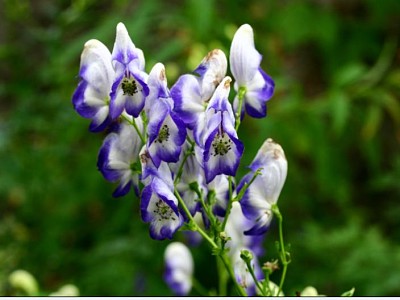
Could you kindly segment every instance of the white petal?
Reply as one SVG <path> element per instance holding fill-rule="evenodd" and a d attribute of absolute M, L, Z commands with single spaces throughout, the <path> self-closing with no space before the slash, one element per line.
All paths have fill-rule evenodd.
<path fill-rule="evenodd" d="M 262 58 L 258 51 L 255 49 L 253 31 L 250 25 L 244 24 L 236 32 L 232 41 L 230 52 L 230 65 L 232 73 L 237 82 L 239 86 L 246 86 L 247 82 L 251 81 L 260 64 Z"/>
<path fill-rule="evenodd" d="M 88 82 L 90 86 L 94 87 L 103 97 L 108 96 L 110 92 L 112 83 L 114 79 L 114 71 L 112 67 L 111 60 L 111 53 L 104 44 L 97 40 L 93 39 L 85 43 L 84 49 L 81 55 L 81 70 L 83 67 L 84 71 L 81 75 L 84 80 Z"/>
<path fill-rule="evenodd" d="M 169 266 L 175 270 L 179 270 L 186 274 L 190 276 L 193 274 L 193 259 L 190 250 L 183 243 L 179 242 L 172 242 L 166 247 L 164 255 L 165 260 L 169 265 Z"/>

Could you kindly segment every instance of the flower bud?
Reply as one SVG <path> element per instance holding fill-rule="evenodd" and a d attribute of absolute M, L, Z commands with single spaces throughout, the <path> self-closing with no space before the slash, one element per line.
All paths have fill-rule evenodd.
<path fill-rule="evenodd" d="M 164 275 L 164 279 L 169 287 L 172 289 L 177 296 L 183 296 L 187 295 L 190 291 L 192 287 L 193 263 L 193 259 L 190 251 L 183 243 L 177 242 L 173 242 L 168 245 L 165 251 L 165 261 L 166 267 Z"/>
<path fill-rule="evenodd" d="M 277 202 L 285 181 L 287 173 L 287 162 L 282 147 L 271 139 L 267 139 L 259 150 L 255 158 L 250 166 L 251 171 L 242 179 L 238 186 L 238 194 L 243 187 L 250 182 L 255 175 L 258 174 L 250 186 L 246 190 L 240 203 L 245 217 L 254 222 L 254 226 L 249 230 L 244 233 L 248 235 L 259 235 L 266 232 L 272 219 L 273 214 L 271 210 L 272 206 Z"/>

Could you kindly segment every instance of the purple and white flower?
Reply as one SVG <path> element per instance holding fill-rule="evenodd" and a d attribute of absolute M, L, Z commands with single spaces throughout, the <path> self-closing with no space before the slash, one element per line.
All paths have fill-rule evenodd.
<path fill-rule="evenodd" d="M 248 24 L 244 24 L 236 32 L 232 41 L 230 52 L 230 68 L 235 80 L 234 88 L 237 93 L 234 102 L 235 111 L 238 112 L 239 100 L 239 95 L 242 90 L 244 94 L 243 102 L 246 113 L 251 116 L 257 118 L 265 117 L 267 109 L 266 102 L 272 97 L 274 90 L 274 82 L 271 77 L 262 70 L 260 66 L 262 58 L 262 55 L 255 49 L 253 31 L 252 27 Z M 242 109 L 242 117 L 244 111 Z"/>
<path fill-rule="evenodd" d="M 206 179 L 206 183 L 211 182 L 217 175 L 222 174 L 235 176 L 244 148 L 243 144 L 238 138 L 234 125 L 233 111 L 228 100 L 230 85 L 230 78 L 226 77 L 217 88 L 211 99 L 206 114 L 206 130 L 204 134 L 204 147 L 203 162 Z"/>
<path fill-rule="evenodd" d="M 178 242 L 174 242 L 169 244 L 165 250 L 164 256 L 165 262 L 165 268 L 164 279 L 172 291 L 178 296 L 186 296 L 191 291 L 192 285 L 192 279 L 194 266 L 193 265 L 193 259 L 190 250 L 182 243 Z"/>
<path fill-rule="evenodd" d="M 178 201 L 171 188 L 160 177 L 154 177 L 149 185 L 148 185 L 143 189 L 141 197 L 141 204 L 140 204 L 142 220 L 147 223 L 150 223 L 150 235 L 153 239 L 160 240 L 168 238 L 168 239 L 172 239 L 173 235 L 183 224 L 183 218 L 178 209 Z"/>
<path fill-rule="evenodd" d="M 112 132 L 108 134 L 103 143 L 98 155 L 98 160 L 97 164 L 98 168 L 106 180 L 113 182 L 119 181 L 119 185 L 113 194 L 114 197 L 118 197 L 127 194 L 132 185 L 136 194 L 139 195 L 139 187 L 138 182 L 141 171 L 141 167 L 139 157 L 139 153 L 142 143 L 138 134 L 134 127 L 129 122 L 129 120 L 136 123 L 138 128 L 143 135 L 143 124 L 140 117 L 133 119 L 130 115 L 125 115 L 126 119 L 119 124 L 116 132 Z"/>
<path fill-rule="evenodd" d="M 147 149 L 157 169 L 162 161 L 169 162 L 178 162 L 183 144 L 186 138 L 186 129 L 185 125 L 177 114 L 173 110 L 173 104 L 167 85 L 164 66 L 159 62 L 152 70 L 149 76 L 149 85 L 152 91 L 150 102 L 152 102 L 148 112 L 148 117 L 149 121 L 147 129 L 148 135 Z"/>
<path fill-rule="evenodd" d="M 171 89 L 171 95 L 174 101 L 175 105 L 174 109 L 179 115 L 188 128 L 193 130 L 194 139 L 199 146 L 202 142 L 202 136 L 205 126 L 205 111 L 208 105 L 208 103 L 216 88 L 225 76 L 227 68 L 227 60 L 225 55 L 220 49 L 214 49 L 208 53 L 194 72 L 197 76 L 190 74 L 182 75 Z"/>
<path fill-rule="evenodd" d="M 81 55 L 80 68 L 79 75 L 81 79 L 73 95 L 72 100 L 74 108 L 82 117 L 92 119 L 89 130 L 93 132 L 98 132 L 103 130 L 111 121 L 109 114 L 109 105 L 111 88 L 115 75 L 111 62 L 111 53 L 104 44 L 97 40 L 92 39 L 85 43 L 84 49 Z"/>
<path fill-rule="evenodd" d="M 145 61 L 142 49 L 136 48 L 131 39 L 124 24 L 118 23 L 116 31 L 116 38 L 112 54 L 112 63 L 116 73 L 116 78 L 113 83 L 112 87 L 110 107 L 110 114 L 113 119 L 117 118 L 123 111 L 125 109 L 127 113 L 134 117 L 138 117 L 144 106 L 145 102 L 145 98 L 149 93 L 149 89 L 146 82 L 148 76 L 144 71 Z"/>
<path fill-rule="evenodd" d="M 277 202 L 285 181 L 287 173 L 287 162 L 282 147 L 271 139 L 267 139 L 259 150 L 253 161 L 249 167 L 251 171 L 243 177 L 237 188 L 238 192 L 244 187 L 245 183 L 249 183 L 254 174 L 259 170 L 260 174 L 255 179 L 245 192 L 240 202 L 244 215 L 250 220 L 254 221 L 255 225 L 244 233 L 248 235 L 259 235 L 265 233 L 268 229 L 273 216 L 271 206 Z"/>

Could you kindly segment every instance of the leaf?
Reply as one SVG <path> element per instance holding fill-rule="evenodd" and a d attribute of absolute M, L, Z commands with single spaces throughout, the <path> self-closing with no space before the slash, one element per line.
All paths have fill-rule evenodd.
<path fill-rule="evenodd" d="M 345 292 L 340 296 L 345 297 L 352 297 L 355 291 L 355 288 L 354 287 L 348 291 Z"/>

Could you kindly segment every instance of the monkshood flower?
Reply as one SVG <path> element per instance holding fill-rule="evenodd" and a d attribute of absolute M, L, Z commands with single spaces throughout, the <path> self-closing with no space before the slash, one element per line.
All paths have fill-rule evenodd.
<path fill-rule="evenodd" d="M 220 49 L 214 49 L 208 53 L 194 72 L 197 76 L 190 74 L 182 75 L 171 89 L 171 95 L 175 104 L 174 109 L 179 115 L 188 128 L 194 130 L 194 138 L 197 144 L 201 145 L 201 136 L 204 130 L 205 124 L 205 113 L 208 103 L 216 88 L 225 76 L 227 68 L 227 60 L 225 55 Z"/>
<path fill-rule="evenodd" d="M 178 201 L 171 188 L 164 180 L 158 177 L 153 177 L 150 184 L 144 187 L 142 192 L 140 205 L 142 220 L 147 223 L 150 223 L 150 235 L 153 239 L 160 240 L 167 238 L 172 240 L 173 234 L 183 225 L 183 218 L 178 209 Z"/>
<path fill-rule="evenodd" d="M 185 141 L 186 137 L 186 129 L 185 125 L 181 120 L 177 113 L 173 112 L 173 101 L 168 90 L 167 85 L 164 66 L 160 63 L 157 63 L 153 68 L 149 76 L 149 86 L 151 87 L 152 93 L 150 101 L 152 104 L 149 109 L 148 116 L 149 121 L 147 129 L 148 135 L 147 149 L 157 169 L 162 161 L 169 162 L 177 162 L 181 153 L 182 145 Z"/>
<path fill-rule="evenodd" d="M 114 197 L 118 197 L 127 194 L 132 185 L 136 194 L 139 195 L 139 188 L 138 184 L 141 167 L 139 159 L 139 154 L 142 144 L 138 134 L 134 127 L 129 122 L 133 122 L 133 117 L 125 114 L 125 120 L 121 121 L 117 126 L 116 132 L 109 133 L 103 142 L 98 155 L 98 160 L 97 164 L 98 168 L 106 180 L 113 182 L 119 181 L 119 185 L 113 194 Z M 139 116 L 135 121 L 140 132 L 143 134 L 143 122 Z"/>
<path fill-rule="evenodd" d="M 177 242 L 171 242 L 167 247 L 164 254 L 165 264 L 165 268 L 164 279 L 167 284 L 174 293 L 178 296 L 186 296 L 190 291 L 192 287 L 193 265 L 193 259 L 190 251 L 183 243 Z"/>
<path fill-rule="evenodd" d="M 267 139 L 259 150 L 250 166 L 249 167 L 251 171 L 245 175 L 239 184 L 237 189 L 239 193 L 246 183 L 250 182 L 256 172 L 259 171 L 260 173 L 245 192 L 240 202 L 244 215 L 250 220 L 254 221 L 255 225 L 244 233 L 248 235 L 258 235 L 266 232 L 272 219 L 273 215 L 271 208 L 273 204 L 277 202 L 285 181 L 287 173 L 287 162 L 282 147 L 271 139 Z"/>
<path fill-rule="evenodd" d="M 110 123 L 109 110 L 110 94 L 111 88 L 115 75 L 111 62 L 111 54 L 107 47 L 99 41 L 92 39 L 85 43 L 84 49 L 81 55 L 80 68 L 79 75 L 81 79 L 73 95 L 72 100 L 74 108 L 82 117 L 92 119 L 89 130 L 93 132 L 102 131 Z"/>
<path fill-rule="evenodd" d="M 118 117 L 123 111 L 125 109 L 127 113 L 137 118 L 144 106 L 145 102 L 145 98 L 149 93 L 149 89 L 146 83 L 148 75 L 144 72 L 145 62 L 143 53 L 141 49 L 135 47 L 123 23 L 118 23 L 116 31 L 116 38 L 112 54 L 112 63 L 115 70 L 116 76 L 112 86 L 110 109 L 110 116 L 114 119 Z"/>
<path fill-rule="evenodd" d="M 141 182 L 146 186 L 150 184 L 154 177 L 157 177 L 163 180 L 168 186 L 172 191 L 174 187 L 173 174 L 169 165 L 165 162 L 161 162 L 158 168 L 154 165 L 153 159 L 152 160 L 145 144 L 143 146 L 139 154 L 141 166 L 141 170 L 142 170 L 140 178 Z"/>
<path fill-rule="evenodd" d="M 234 88 L 237 94 L 234 100 L 234 107 L 236 112 L 238 111 L 239 101 L 239 94 L 244 93 L 243 103 L 246 113 L 255 118 L 261 118 L 266 116 L 266 102 L 272 97 L 274 90 L 274 80 L 262 70 L 260 66 L 262 58 L 261 54 L 255 49 L 253 31 L 252 26 L 245 24 L 238 29 L 233 38 L 230 50 L 230 68 L 235 80 Z M 242 116 L 244 111 L 242 110 Z"/>
<path fill-rule="evenodd" d="M 244 148 L 242 142 L 238 139 L 236 131 L 234 127 L 234 122 L 233 113 L 228 98 L 231 78 L 226 77 L 217 88 L 210 101 L 207 111 L 206 131 L 204 134 L 204 147 L 203 162 L 206 179 L 206 183 L 211 182 L 217 175 L 222 174 L 235 176 Z"/>

